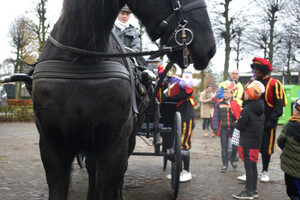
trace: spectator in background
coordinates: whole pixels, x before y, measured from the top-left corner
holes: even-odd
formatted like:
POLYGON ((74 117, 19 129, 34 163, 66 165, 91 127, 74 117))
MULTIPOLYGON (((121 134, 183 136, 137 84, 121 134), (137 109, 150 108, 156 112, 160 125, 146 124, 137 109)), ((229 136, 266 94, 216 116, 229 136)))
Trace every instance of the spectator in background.
MULTIPOLYGON (((202 127, 203 131, 202 133, 205 137, 209 136, 207 132, 208 129, 209 131, 209 126, 210 126, 213 114, 214 107, 213 102, 212 100, 215 94, 212 91, 212 86, 209 84, 208 84, 203 92, 200 93, 199 102, 201 103, 200 108, 200 117, 202 118, 203 122, 202 127)), ((213 132, 212 134, 213 138, 215 135, 213 132)))
POLYGON ((240 106, 242 105, 242 101, 241 98, 243 94, 244 88, 243 90, 243 85, 238 81, 239 77, 239 71, 237 70, 232 70, 229 76, 231 77, 228 80, 224 81, 219 84, 219 89, 216 95, 217 99, 223 99, 224 97, 223 93, 225 88, 229 86, 231 82, 234 82, 236 84, 237 88, 233 95, 233 98, 238 102, 240 106))
POLYGON ((286 191, 291 200, 300 200, 300 99, 297 99, 295 104, 293 107, 293 116, 289 120, 287 124, 285 124, 281 132, 281 133, 277 139, 278 146, 282 149, 282 153, 280 157, 281 161, 281 168, 285 173, 285 177, 286 191))
MULTIPOLYGON (((232 81, 228 87, 224 88, 224 99, 221 99, 217 104, 214 111, 213 120, 213 129, 216 134, 220 136, 221 140, 221 149, 223 167, 220 169, 223 174, 228 168, 228 152, 229 138, 232 134, 234 129, 234 124, 239 117, 241 111, 241 107, 233 97, 233 95, 237 87, 233 81, 232 81)), ((235 170, 237 167, 236 160, 237 150, 237 146, 233 145, 232 144, 231 163, 232 166, 235 170)))
POLYGON ((126 4, 121 10, 114 24, 114 29, 113 29, 119 37, 125 46, 137 52, 141 51, 140 50, 140 34, 138 30, 132 25, 129 22, 130 16, 132 12, 126 4))

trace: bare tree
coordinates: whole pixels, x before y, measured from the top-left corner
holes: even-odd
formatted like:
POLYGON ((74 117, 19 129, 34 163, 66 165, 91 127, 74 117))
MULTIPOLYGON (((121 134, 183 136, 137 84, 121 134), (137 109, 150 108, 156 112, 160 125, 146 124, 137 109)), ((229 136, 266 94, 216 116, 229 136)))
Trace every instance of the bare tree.
POLYGON ((246 40, 247 42, 246 36, 245 38, 247 28, 249 25, 249 23, 245 16, 239 15, 239 18, 238 23, 235 23, 233 28, 235 31, 235 35, 233 39, 232 48, 232 49, 236 54, 235 59, 234 59, 236 63, 236 69, 239 70, 239 67, 240 61, 244 59, 243 56, 243 52, 247 51, 246 50, 246 40))
POLYGON ((14 72, 14 59, 10 58, 5 59, 2 63, 2 69, 1 71, 5 74, 10 74, 14 72))
POLYGON ((289 3, 288 12, 287 12, 289 15, 288 19, 291 19, 286 23, 289 23, 289 32, 293 35, 294 41, 293 39, 293 44, 295 47, 293 52, 292 59, 293 61, 299 64, 300 62, 300 21, 300 1, 298 0, 290 0, 289 3))
MULTIPOLYGON (((23 16, 21 16, 13 21, 10 27, 9 34, 9 36, 11 39, 10 43, 14 50, 12 53, 15 55, 15 59, 11 59, 12 64, 13 62, 14 68, 14 73, 22 73, 25 71, 24 67, 25 67, 22 61, 23 60, 30 63, 34 61, 35 59, 34 54, 37 50, 36 35, 33 30, 34 25, 32 21, 28 19, 23 16)), ((20 98, 21 90, 21 84, 17 82, 16 93, 16 99, 20 98)))
POLYGON ((264 49, 265 57, 269 60, 272 65, 275 52, 281 42, 282 38, 281 39, 281 34, 278 34, 278 28, 280 24, 278 22, 280 17, 281 21, 284 12, 286 8, 286 0, 253 0, 256 4, 258 8, 261 8, 261 13, 258 13, 258 16, 262 16, 258 27, 256 27, 260 32, 261 33, 260 38, 262 39, 260 43, 261 43, 260 47, 264 49), (263 27, 263 29, 259 28, 260 27, 263 27))
POLYGON ((239 62, 241 59, 241 52, 243 48, 241 45, 242 41, 243 28, 239 25, 243 24, 240 22, 243 21, 243 14, 240 10, 234 9, 236 10, 231 10, 230 8, 232 4, 233 0, 216 0, 211 3, 214 8, 215 8, 211 15, 212 23, 214 30, 217 42, 224 44, 225 54, 224 67, 223 80, 228 79, 229 64, 231 51, 233 50, 237 53, 237 57, 235 59, 237 63, 237 69, 239 66, 239 62))
POLYGON ((39 52, 41 52, 46 42, 46 36, 48 32, 49 26, 50 28, 50 24, 51 23, 47 22, 46 13, 46 4, 48 0, 40 0, 40 2, 36 5, 35 10, 36 15, 38 19, 38 23, 34 28, 34 32, 36 33, 39 43, 39 52))

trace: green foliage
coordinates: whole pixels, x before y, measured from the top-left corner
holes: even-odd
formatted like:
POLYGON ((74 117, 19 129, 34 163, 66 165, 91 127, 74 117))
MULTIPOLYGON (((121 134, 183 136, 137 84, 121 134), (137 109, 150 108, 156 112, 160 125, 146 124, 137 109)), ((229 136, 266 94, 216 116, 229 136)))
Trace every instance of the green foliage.
POLYGON ((34 119, 33 109, 32 106, 0 106, 0 123, 3 122, 26 122, 33 121, 34 119))

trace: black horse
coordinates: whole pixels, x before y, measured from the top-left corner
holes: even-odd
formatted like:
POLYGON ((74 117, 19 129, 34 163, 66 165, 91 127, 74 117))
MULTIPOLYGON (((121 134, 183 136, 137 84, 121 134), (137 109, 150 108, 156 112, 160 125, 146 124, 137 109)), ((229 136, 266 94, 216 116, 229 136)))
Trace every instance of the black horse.
MULTIPOLYGON (((32 88, 32 95, 36 125, 40 134, 40 151, 49 189, 49 200, 67 200, 72 161, 78 152, 82 151, 87 155, 86 165, 89 176, 89 182, 88 199, 122 199, 122 186, 125 172, 127 168, 129 155, 133 151, 135 142, 135 134, 144 118, 141 114, 136 120, 133 105, 132 85, 130 81, 132 74, 123 66, 127 61, 123 58, 108 59, 98 55, 88 53, 84 54, 58 47, 54 42, 48 41, 40 55, 34 76, 32 88)), ((153 40, 161 38, 162 45, 175 46, 176 31, 184 27, 188 28, 193 34, 193 39, 188 46, 186 55, 193 61, 195 69, 204 69, 215 52, 215 43, 204 1, 200 0, 181 0, 182 10, 177 1, 163 0, 152 1, 142 0, 64 0, 61 16, 51 32, 51 36, 61 44, 75 48, 97 52, 118 53, 110 34, 115 20, 120 9, 127 3, 132 10, 145 26, 150 36, 153 40)), ((169 54, 170 59, 183 67, 184 63, 182 51, 169 54)))

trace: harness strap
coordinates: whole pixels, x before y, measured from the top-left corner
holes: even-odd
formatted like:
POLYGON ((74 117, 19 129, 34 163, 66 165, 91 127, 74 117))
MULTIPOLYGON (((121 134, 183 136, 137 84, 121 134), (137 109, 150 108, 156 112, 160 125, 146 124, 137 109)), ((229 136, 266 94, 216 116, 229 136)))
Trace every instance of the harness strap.
POLYGON ((51 33, 48 38, 49 38, 49 41, 55 46, 59 48, 70 52, 86 55, 94 55, 99 56, 105 58, 124 57, 135 57, 139 56, 152 55, 151 58, 155 58, 174 52, 182 50, 184 47, 180 45, 175 46, 171 47, 166 47, 156 51, 139 52, 129 53, 121 53, 117 54, 100 52, 95 51, 91 51, 65 45, 60 43, 51 36, 51 33))
POLYGON ((130 81, 130 77, 129 73, 125 67, 121 64, 117 62, 109 61, 104 61, 100 63, 90 65, 65 61, 57 60, 47 60, 49 61, 44 61, 37 64, 33 74, 33 80, 44 78, 67 79, 94 79, 117 78, 121 78, 130 81))
MULTIPOLYGON (((138 113, 136 98, 135 87, 135 82, 133 72, 132 65, 131 67, 130 61, 128 57, 125 57, 125 64, 126 64, 129 71, 130 77, 131 89, 132 103, 133 111, 135 116, 134 116, 135 118, 138 113)), ((116 31, 112 30, 112 34, 113 36, 116 40, 122 51, 122 53, 125 53, 126 51, 124 47, 122 42, 118 36, 115 32, 116 31)))
MULTIPOLYGON (((174 11, 176 12, 172 12, 165 20, 163 20, 150 36, 151 36, 151 40, 154 41, 161 37, 162 37, 171 21, 176 20, 177 20, 177 13, 178 12, 174 7, 174 11)), ((207 7, 205 1, 203 0, 198 0, 181 6, 180 9, 182 13, 185 13, 192 10, 197 9, 205 8, 207 7)), ((181 20, 180 18, 179 20, 181 20)))

